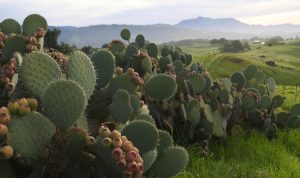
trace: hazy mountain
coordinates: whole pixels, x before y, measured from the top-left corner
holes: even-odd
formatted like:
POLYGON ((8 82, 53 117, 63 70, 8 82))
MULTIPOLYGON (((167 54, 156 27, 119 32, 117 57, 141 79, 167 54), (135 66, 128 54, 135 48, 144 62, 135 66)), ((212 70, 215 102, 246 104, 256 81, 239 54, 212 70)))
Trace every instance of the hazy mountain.
POLYGON ((86 46, 84 45, 100 46, 105 43, 109 42, 114 39, 120 39, 120 30, 127 27, 131 32, 133 41, 136 35, 140 33, 144 35, 147 40, 159 43, 182 40, 185 39, 208 39, 224 37, 230 39, 241 39, 250 38, 254 36, 267 37, 278 35, 282 36, 286 38, 293 37, 300 34, 300 25, 287 24, 270 26, 256 25, 251 25, 244 23, 232 18, 219 19, 215 19, 204 17, 197 17, 199 18, 185 20, 175 25, 162 24, 144 25, 97 25, 85 27, 75 27, 67 26, 49 27, 52 28, 57 28, 61 30, 61 35, 58 41, 74 44, 79 47, 86 46))

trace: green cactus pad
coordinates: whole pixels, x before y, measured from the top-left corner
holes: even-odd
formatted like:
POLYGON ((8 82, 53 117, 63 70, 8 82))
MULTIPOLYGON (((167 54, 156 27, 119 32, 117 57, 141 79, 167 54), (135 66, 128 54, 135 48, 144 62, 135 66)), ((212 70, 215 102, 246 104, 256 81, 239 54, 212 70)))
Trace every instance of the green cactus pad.
POLYGON ((119 40, 115 40, 111 42, 110 45, 110 49, 113 54, 116 55, 120 54, 125 48, 125 46, 123 42, 119 40))
POLYGON ((253 79, 256 75, 258 71, 258 69, 256 65, 249 65, 244 71, 245 76, 247 80, 249 80, 253 79))
POLYGON ((158 131, 154 125, 146 121, 139 120, 141 121, 134 121, 125 126, 122 131, 122 135, 127 136, 128 140, 132 141, 135 146, 139 149, 141 154, 144 154, 156 148, 157 143, 158 145, 159 134, 158 136, 158 131))
POLYGON ((141 108, 140 99, 135 95, 130 95, 130 104, 132 108, 132 113, 133 117, 137 116, 139 114, 140 106, 141 108))
POLYGON ((5 35, 9 35, 10 33, 17 34, 21 34, 21 26, 16 20, 12 19, 8 18, 10 19, 7 19, 3 20, 0 24, 0 31, 4 33, 5 35))
POLYGON ((115 92, 119 89, 123 89, 127 90, 130 94, 135 94, 136 90, 137 90, 137 86, 135 82, 133 80, 128 74, 123 74, 125 75, 117 76, 112 79, 107 89, 107 93, 109 97, 112 97, 115 92))
POLYGON ((140 65, 142 66, 140 66, 143 72, 144 73, 153 71, 152 70, 152 63, 151 58, 147 56, 148 57, 145 57, 142 59, 140 65))
POLYGON ((223 82, 224 87, 228 93, 231 93, 232 88, 232 84, 230 80, 231 79, 225 78, 224 77, 223 82))
POLYGON ((284 104, 284 100, 285 100, 283 96, 279 95, 277 95, 272 98, 272 102, 275 109, 276 108, 280 107, 284 104))
POLYGON ((12 120, 9 127, 9 135, 11 142, 12 147, 14 148, 15 152, 29 159, 35 160, 39 158, 45 149, 48 143, 55 132, 55 127, 47 118, 40 114, 36 112, 32 112, 22 117, 13 119, 12 120))
POLYGON ((186 59, 186 62, 185 63, 187 66, 191 64, 192 60, 192 55, 191 54, 187 54, 185 55, 186 59))
POLYGON ((258 84, 263 84, 265 79, 265 74, 261 71, 260 71, 256 73, 255 78, 255 79, 258 84))
POLYGON ((203 91, 206 87, 206 81, 204 77, 203 77, 199 74, 195 74, 193 75, 188 79, 191 81, 195 94, 199 94, 203 92, 203 91))
POLYGON ((147 52, 150 57, 152 57, 157 58, 158 54, 158 49, 157 45, 153 43, 149 43, 146 47, 147 52))
POLYGON ((184 106, 184 104, 181 104, 180 107, 180 111, 179 112, 181 120, 182 121, 186 121, 187 119, 187 112, 184 106))
POLYGON ((66 131, 66 135, 67 141, 66 145, 64 145, 64 150, 66 154, 71 156, 72 155, 76 153, 77 154, 81 151, 83 150, 86 145, 86 137, 88 136, 87 132, 83 129, 82 128, 78 128, 72 127, 74 128, 71 128, 66 131))
POLYGON ((175 79, 167 75, 161 74, 160 74, 153 77, 147 82, 145 87, 146 93, 146 94, 152 98, 159 100, 169 99, 170 98, 175 94, 177 87, 175 79))
POLYGON ((196 72, 198 72, 199 67, 197 63, 192 63, 190 67, 190 70, 196 72))
POLYGON ((188 161, 189 160, 187 151, 182 147, 169 147, 163 154, 159 156, 153 165, 147 173, 146 172, 146 177, 152 177, 169 178, 174 176, 181 172, 185 167, 187 165, 188 161))
POLYGON ((281 112, 277 114, 276 117, 277 118, 276 122, 278 126, 278 127, 283 128, 285 128, 288 122, 290 117, 288 113, 286 112, 281 112))
POLYGON ((237 84, 237 88, 239 92, 240 91, 244 88, 246 84, 246 80, 243 74, 239 72, 234 73, 231 77, 231 82, 237 84))
POLYGON ((256 106, 257 105, 256 100, 254 97, 250 96, 244 96, 242 100, 242 106, 245 110, 249 111, 254 109, 256 106))
POLYGON ((188 115, 188 119, 191 120, 192 128, 196 128, 197 124, 198 125, 200 121, 200 112, 198 107, 194 107, 189 111, 188 115))
POLYGON ((267 82, 267 86, 270 93, 274 93, 276 89, 276 83, 274 79, 275 78, 269 77, 267 82))
POLYGON ((267 89, 265 85, 260 85, 255 88, 259 91, 259 92, 261 96, 265 95, 267 93, 267 89))
POLYGON ((220 102, 227 104, 229 103, 230 93, 225 89, 221 89, 219 95, 220 102))
POLYGON ((288 127, 291 128, 295 128, 293 129, 300 128, 300 117, 294 116, 290 118, 287 124, 288 127))
POLYGON ((217 137, 225 137, 226 135, 226 128, 224 128, 224 124, 223 122, 225 121, 223 117, 222 116, 221 112, 217 111, 216 111, 212 114, 213 120, 213 135, 217 137))
POLYGON ((176 51, 172 53, 171 54, 173 61, 180 60, 180 53, 177 51, 176 51))
POLYGON ((159 62, 159 67, 163 72, 167 69, 167 65, 170 64, 171 64, 171 59, 167 56, 163 57, 161 57, 158 62, 159 62))
POLYGON ((159 155, 163 154, 164 151, 168 149, 168 148, 173 146, 173 141, 172 137, 168 132, 161 130, 158 131, 159 135, 159 142, 157 146, 157 150, 159 155))
POLYGON ((13 37, 8 39, 5 43, 5 45, 3 49, 1 60, 2 63, 7 63, 14 55, 17 52, 21 53, 22 55, 26 53, 27 49, 26 48, 27 43, 25 38, 21 36, 15 36, 13 37))
POLYGON ((143 120, 148 122, 154 125, 155 125, 155 122, 151 115, 145 114, 140 114, 134 119, 139 120, 143 120))
POLYGON ((69 60, 66 72, 67 78, 74 81, 78 82, 80 85, 84 90, 87 102, 92 93, 93 93, 96 82, 96 76, 95 71, 93 65, 90 60, 83 52, 77 51, 73 53, 72 53, 69 59, 69 60))
POLYGON ((298 104, 297 104, 293 106, 292 107, 290 111, 290 114, 293 116, 300 116, 300 103, 298 104))
POLYGON ((131 36, 131 34, 129 30, 127 29, 122 29, 121 33, 120 34, 121 37, 125 40, 129 40, 131 36))
POLYGON ((26 89, 36 96, 40 98, 43 96, 46 89, 51 82, 58 79, 62 78, 62 74, 58 64, 55 62, 56 61, 46 54, 41 52, 35 52, 25 56, 25 57, 23 61, 20 73, 21 78, 24 85, 26 89))
POLYGON ((163 57, 167 57, 169 55, 168 51, 168 47, 166 46, 164 46, 161 50, 161 56, 163 57))
POLYGON ((264 97, 263 95, 260 101, 259 105, 261 108, 262 109, 267 109, 271 106, 272 102, 271 98, 270 97, 265 95, 264 97))
POLYGON ((72 81, 63 80, 59 80, 51 83, 45 92, 44 96, 42 99, 44 106, 44 112, 46 116, 48 116, 51 121, 61 130, 65 130, 72 126, 79 118, 83 112, 86 105, 85 96, 84 92, 80 86, 76 82, 72 81))
POLYGON ((178 60, 174 62, 173 65, 175 68, 175 73, 177 74, 181 72, 182 70, 183 72, 184 66, 184 65, 182 61, 178 60))
POLYGON ((112 105, 111 103, 110 110, 110 114, 112 115, 116 122, 121 123, 125 123, 128 121, 131 114, 133 110, 130 104, 130 96, 127 90, 122 89, 118 89, 113 96, 112 105))
POLYGON ((142 155, 143 162, 144 168, 144 172, 148 172, 146 171, 149 170, 155 161, 157 157, 158 154, 156 150, 154 150, 156 149, 152 150, 142 155))
POLYGON ((96 88, 98 88, 99 89, 104 87, 111 81, 112 77, 113 77, 115 64, 113 55, 109 51, 104 49, 101 49, 97 51, 92 55, 91 60, 92 61, 96 71, 97 80, 96 81, 96 88))
POLYGON ((48 25, 46 19, 40 15, 36 14, 33 14, 28 16, 24 19, 22 27, 23 27, 23 34, 27 36, 30 36, 37 31, 38 28, 41 27, 46 31, 48 30, 48 25))
POLYGON ((138 54, 138 50, 136 46, 132 44, 128 45, 125 51, 125 56, 130 59, 131 58, 134 56, 136 56, 138 54))
POLYGON ((139 48, 142 48, 145 44, 145 39, 143 35, 139 34, 140 35, 137 35, 135 39, 135 43, 137 44, 139 48))

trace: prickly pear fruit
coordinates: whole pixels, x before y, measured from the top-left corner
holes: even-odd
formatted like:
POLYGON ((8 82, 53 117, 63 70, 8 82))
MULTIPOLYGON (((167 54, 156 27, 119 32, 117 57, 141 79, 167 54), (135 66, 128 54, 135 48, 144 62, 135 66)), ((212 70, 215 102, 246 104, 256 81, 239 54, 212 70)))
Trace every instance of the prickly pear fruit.
POLYGON ((5 136, 8 132, 8 127, 6 125, 2 124, 0 124, 0 137, 1 137, 5 136))
POLYGON ((101 126, 99 129, 100 136, 103 138, 110 137, 111 135, 111 134, 110 130, 106 127, 105 126, 101 126))
POLYGON ((34 98, 28 98, 27 100, 29 108, 30 106, 31 111, 36 111, 38 106, 38 101, 34 98))
POLYGON ((121 148, 117 147, 118 148, 113 149, 112 154, 112 158, 115 160, 120 160, 122 158, 123 154, 123 150, 121 148))
POLYGON ((122 149, 126 152, 128 152, 132 150, 133 146, 132 142, 128 141, 124 142, 122 145, 122 149))
POLYGON ((105 137, 102 141, 102 144, 107 147, 110 147, 112 145, 112 141, 111 138, 106 137, 106 139, 105 137))
POLYGON ((28 102, 26 98, 20 98, 22 99, 18 99, 17 101, 19 104, 20 105, 28 105, 28 102))
POLYGON ((0 113, 0 124, 8 125, 11 119, 9 114, 5 113, 0 113))
POLYGON ((136 171, 137 165, 135 161, 131 161, 133 162, 128 162, 126 168, 127 166, 127 170, 131 172, 133 172, 135 169, 136 171))
POLYGON ((9 111, 7 107, 1 107, 0 110, 0 114, 4 113, 9 114, 9 111))
POLYGON ((137 153, 134 151, 130 151, 126 153, 126 160, 129 162, 135 161, 137 158, 137 153))
POLYGON ((30 113, 30 107, 27 105, 21 105, 18 110, 18 114, 21 116, 23 116, 29 113, 30 113))
POLYGON ((123 158, 121 158, 117 163, 117 165, 121 168, 125 168, 127 163, 125 159, 123 158))
POLYGON ((111 136, 113 139, 117 138, 121 138, 121 133, 117 130, 115 130, 111 132, 111 136))
POLYGON ((12 147, 7 145, 8 146, 2 146, 4 147, 0 148, 0 159, 6 160, 12 158, 13 154, 13 149, 12 147))
POLYGON ((116 147, 121 147, 122 146, 122 142, 121 138, 114 138, 113 141, 113 146, 116 147))
POLYGON ((8 109, 10 113, 15 114, 18 112, 19 106, 20 106, 18 102, 14 101, 15 102, 10 102, 8 105, 8 109))

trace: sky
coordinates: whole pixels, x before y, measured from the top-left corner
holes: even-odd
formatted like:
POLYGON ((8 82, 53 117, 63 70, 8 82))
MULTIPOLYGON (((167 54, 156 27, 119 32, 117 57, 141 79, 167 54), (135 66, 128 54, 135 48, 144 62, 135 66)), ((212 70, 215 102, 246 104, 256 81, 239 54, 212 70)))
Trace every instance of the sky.
POLYGON ((100 24, 155 24, 160 23, 175 24, 185 19, 195 18, 201 16, 215 18, 235 18, 243 22, 250 24, 256 24, 271 25, 287 23, 300 24, 300 0, 79 0, 0 0, 0 21, 6 18, 13 18, 17 20, 21 23, 26 16, 33 13, 38 13, 45 17, 50 25, 63 26, 84 26, 100 24))

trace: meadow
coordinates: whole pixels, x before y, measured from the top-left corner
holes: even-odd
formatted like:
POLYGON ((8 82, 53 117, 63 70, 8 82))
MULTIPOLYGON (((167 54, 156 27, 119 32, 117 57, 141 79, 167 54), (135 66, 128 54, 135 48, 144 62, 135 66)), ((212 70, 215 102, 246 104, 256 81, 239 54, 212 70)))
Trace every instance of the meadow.
MULTIPOLYGON (((262 133, 252 130, 241 135, 228 137, 225 142, 214 142, 209 145, 210 153, 208 157, 201 156, 201 152, 197 146, 192 146, 188 148, 190 156, 190 163, 183 173, 179 174, 176 178, 190 178, 194 177, 217 178, 263 178, 268 177, 277 178, 293 178, 300 177, 300 134, 299 130, 281 131, 276 139, 272 140, 268 140, 262 133)), ((277 111, 285 111, 290 109, 292 105, 300 102, 300 93, 299 89, 300 79, 300 46, 295 43, 274 46, 256 45, 251 46, 251 50, 237 53, 220 53, 218 47, 207 44, 195 44, 189 45, 182 45, 183 50, 192 54, 194 60, 203 63, 214 78, 220 78, 230 76, 232 72, 237 71, 251 64, 257 64, 266 74, 275 78, 277 82, 277 89, 276 94, 280 94, 286 96, 285 104, 277 111), (271 67, 265 63, 269 60, 275 61, 276 67, 271 67)))

